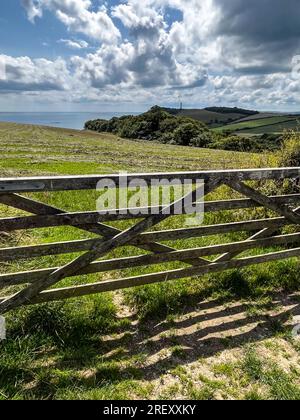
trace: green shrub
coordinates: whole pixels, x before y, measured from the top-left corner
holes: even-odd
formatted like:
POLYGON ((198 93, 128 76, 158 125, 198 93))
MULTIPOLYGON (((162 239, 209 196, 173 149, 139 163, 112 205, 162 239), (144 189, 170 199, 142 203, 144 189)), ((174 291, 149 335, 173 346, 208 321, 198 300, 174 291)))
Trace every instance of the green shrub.
POLYGON ((178 118, 170 117, 172 118, 168 118, 162 121, 160 125, 160 129, 161 133, 173 133, 179 126, 181 122, 181 120, 182 119, 178 118))
POLYGON ((279 166, 284 167, 296 167, 300 166, 300 134, 297 132, 289 132, 284 135, 282 147, 280 151, 277 156, 278 156, 278 162, 279 166))
POLYGON ((191 123, 187 123, 180 126, 174 131, 174 139, 176 143, 176 144, 186 146, 190 145, 191 141, 195 138, 200 134, 199 129, 197 126, 191 123))
POLYGON ((101 132, 107 132, 108 130, 108 121, 99 119, 100 120, 88 121, 85 124, 85 129, 88 130, 96 131, 101 132))
POLYGON ((124 138, 136 138, 147 139, 147 137, 151 135, 152 132, 151 123, 145 121, 131 120, 129 119, 124 122, 124 124, 120 125, 118 132, 119 135, 124 138))
POLYGON ((213 140, 213 137, 211 133, 209 132, 204 132, 199 134, 194 138, 191 141, 191 146, 203 148, 208 147, 212 144, 213 140))
POLYGON ((269 133, 265 133, 258 140, 260 144, 264 151, 265 150, 276 151, 282 147, 283 139, 282 135, 275 134, 269 133))
POLYGON ((257 152, 262 150, 261 146, 259 144, 256 139, 253 139, 249 137, 230 136, 228 137, 222 138, 213 143, 212 148, 216 149, 227 150, 246 152, 257 152))
POLYGON ((159 141, 162 143, 169 144, 175 144, 174 136, 173 133, 165 133, 163 134, 159 137, 159 141))

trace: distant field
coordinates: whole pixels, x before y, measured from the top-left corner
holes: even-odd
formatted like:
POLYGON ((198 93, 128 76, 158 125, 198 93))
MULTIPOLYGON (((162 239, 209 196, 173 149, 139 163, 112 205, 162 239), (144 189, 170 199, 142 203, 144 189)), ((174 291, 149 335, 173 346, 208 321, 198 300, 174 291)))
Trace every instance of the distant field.
MULTIPOLYGON (((252 113, 255 113, 255 111, 246 110, 238 108, 233 108, 211 107, 213 108, 197 109, 183 109, 181 110, 173 108, 164 108, 165 110, 173 115, 189 117, 199 121, 201 121, 208 125, 210 128, 219 126, 241 120, 252 113)), ((260 115, 257 112, 256 115, 260 115)))
POLYGON ((240 133, 254 134, 275 133, 281 133, 285 131, 286 130, 299 130, 300 126, 300 119, 291 119, 291 120, 284 122, 276 124, 263 126, 262 127, 258 127, 248 130, 246 129, 239 132, 240 133))
POLYGON ((179 116, 186 116, 203 122, 211 126, 217 126, 228 123, 238 120, 244 116, 243 114, 235 113, 234 112, 230 113, 218 113, 206 110, 189 109, 187 110, 183 110, 178 113, 179 116))
POLYGON ((245 134, 258 135, 267 133, 269 134, 274 133, 274 134, 283 132, 286 130, 297 130, 299 127, 299 117, 275 116, 277 117, 254 119, 233 124, 227 125, 220 127, 212 129, 217 132, 227 131, 235 132, 238 134, 245 134))
POLYGON ((214 108, 198 109, 184 109, 180 111, 175 109, 165 109, 175 115, 189 117, 203 122, 208 125, 209 128, 219 132, 227 130, 241 134, 250 134, 257 135, 267 133, 280 133, 287 129, 297 129, 300 115, 294 115, 266 112, 252 114, 256 111, 245 110, 237 108, 214 108), (248 113, 252 115, 247 115, 248 113))
MULTIPOLYGON (((241 119, 236 122, 238 123, 248 121, 256 120, 260 119, 276 117, 280 116, 284 116, 284 115, 277 113, 258 113, 260 114, 251 115, 241 119)), ((288 117, 288 115, 285 116, 288 117)))
POLYGON ((234 131, 238 131, 252 129, 260 127, 265 127, 279 124, 280 123, 287 123, 296 125, 295 124, 295 119, 293 119, 281 116, 276 117, 260 119, 259 119, 243 122, 232 124, 217 128, 214 130, 219 131, 227 130, 234 131))

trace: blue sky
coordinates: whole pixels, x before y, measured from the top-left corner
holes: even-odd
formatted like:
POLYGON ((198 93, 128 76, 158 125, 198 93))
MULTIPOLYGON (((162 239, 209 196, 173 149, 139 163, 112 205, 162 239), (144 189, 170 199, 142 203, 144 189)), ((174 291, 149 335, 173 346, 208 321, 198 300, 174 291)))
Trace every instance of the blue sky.
POLYGON ((297 58, 300 54, 300 5, 298 0, 253 0, 247 3, 243 0, 81 0, 2 0, 0 6, 0 70, 5 68, 5 77, 0 71, 0 111, 115 111, 141 111, 155 104, 175 106, 181 99, 186 107, 197 107, 217 105, 236 106, 266 110, 300 110, 300 81, 291 62, 298 63, 297 58))
POLYGON ((52 59, 60 55, 66 55, 71 52, 62 45, 55 42, 66 35, 66 29, 64 25, 56 19, 54 15, 49 12, 44 13, 43 19, 39 19, 33 24, 27 19, 25 9, 20 4, 20 0, 2 0, 0 8, 1 9, 0 42, 1 53, 14 56, 29 56, 33 58, 45 57, 52 59))
MULTIPOLYGON (((43 19, 36 19, 34 25, 27 19, 26 11, 21 5, 21 0, 2 0, 0 7, 1 12, 0 19, 0 50, 2 54, 9 54, 14 56, 27 55, 33 58, 45 57, 51 59, 60 56, 71 56, 73 52, 63 44, 56 42, 61 39, 70 38, 70 34, 65 25, 58 20, 53 13, 46 10, 43 14, 43 19)), ((169 7, 164 10, 166 21, 170 26, 175 21, 182 21, 182 12, 172 7, 169 7)), ((121 32, 123 37, 130 38, 129 32, 119 19, 114 19, 115 23, 121 32)), ((123 3, 118 0, 112 0, 106 3, 113 7, 123 3)), ((101 1, 95 1, 94 7, 101 5, 107 2, 101 1)), ((91 49, 97 49, 97 44, 95 41, 91 49)), ((88 37, 80 36, 88 42, 88 37)), ((85 55, 83 51, 78 54, 85 55)))

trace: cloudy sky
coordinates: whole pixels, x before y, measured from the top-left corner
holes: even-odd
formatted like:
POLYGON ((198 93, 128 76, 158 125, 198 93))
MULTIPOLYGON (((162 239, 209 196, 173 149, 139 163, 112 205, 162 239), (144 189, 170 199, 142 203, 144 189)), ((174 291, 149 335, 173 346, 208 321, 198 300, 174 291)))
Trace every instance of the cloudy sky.
POLYGON ((300 111, 300 77, 292 64, 293 58, 300 55, 300 4, 299 0, 73 0, 1 0, 0 9, 0 111, 142 111, 155 104, 176 106, 181 98, 185 107, 198 107, 215 105, 241 106, 263 110, 283 110, 300 111))

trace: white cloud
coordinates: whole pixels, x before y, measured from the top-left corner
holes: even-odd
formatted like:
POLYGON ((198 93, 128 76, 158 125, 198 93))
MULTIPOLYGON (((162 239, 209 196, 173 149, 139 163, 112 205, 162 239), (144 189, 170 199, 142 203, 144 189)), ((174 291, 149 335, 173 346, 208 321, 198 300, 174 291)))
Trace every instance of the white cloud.
POLYGON ((120 19, 124 26, 129 30, 130 36, 130 42, 124 43, 114 48, 112 54, 106 47, 101 49, 93 56, 89 56, 89 67, 92 61, 100 67, 109 69, 106 79, 107 83, 114 82, 116 73, 122 82, 131 82, 133 86, 138 86, 151 88, 155 86, 169 88, 173 87, 182 88, 201 85, 206 82, 206 74, 202 65, 192 65, 190 62, 182 61, 176 57, 176 49, 175 45, 172 41, 168 32, 168 25, 165 23, 163 14, 158 10, 148 7, 146 3, 130 1, 126 4, 122 4, 113 8, 112 15, 116 18, 120 19))
POLYGON ((27 12, 28 18, 32 21, 34 21, 36 17, 42 17, 44 9, 51 10, 56 16, 70 31, 84 34, 90 38, 96 40, 100 43, 104 42, 109 43, 116 43, 120 37, 120 33, 109 16, 105 7, 102 7, 96 11, 91 10, 93 4, 91 0, 21 0, 27 12))
MULTIPOLYGON (((80 33, 98 43, 96 52, 87 51, 85 56, 75 56, 65 63, 58 69, 55 60, 44 66, 59 74, 58 79, 49 73, 44 77, 42 66, 35 60, 31 60, 19 81, 26 80, 23 85, 35 89, 44 87, 44 95, 50 95, 50 88, 56 86, 68 90, 68 98, 73 101, 115 103, 131 101, 137 103, 175 103, 178 92, 182 95, 184 103, 194 106, 226 104, 272 109, 273 105, 282 106, 299 103, 300 81, 291 79, 290 71, 292 56, 300 53, 300 9, 299 0, 289 0, 283 8, 282 0, 253 0, 245 5, 245 0, 126 0, 111 8, 109 1, 105 2, 106 6, 98 7, 100 1, 82 0, 21 0, 32 22, 42 17, 44 9, 50 11, 73 33, 80 33), (172 15, 170 8, 180 10, 182 18, 172 23, 168 22, 167 15, 172 15), (122 38, 120 28, 127 34, 122 38), (38 76, 34 81, 34 71, 38 76)), ((77 40, 73 34, 59 41, 72 49, 79 50, 89 47, 85 41, 77 40)), ((21 85, 16 78, 14 87, 21 89, 21 85)))
POLYGON ((89 45, 86 41, 82 40, 75 40, 65 39, 61 39, 57 42, 60 43, 61 43, 72 49, 78 50, 81 49, 85 49, 89 47, 89 45))
POLYGON ((68 89, 71 81, 68 69, 64 60, 60 59, 53 61, 41 58, 32 60, 30 57, 18 57, 16 58, 5 55, 0 55, 0 60, 5 65, 6 75, 5 79, 0 81, 0 91, 3 92, 26 91, 60 91, 68 89))
POLYGON ((28 19, 33 23, 37 17, 42 17, 42 11, 40 7, 39 6, 39 2, 37 2, 34 0, 21 0, 23 6, 26 10, 27 11, 28 19))

